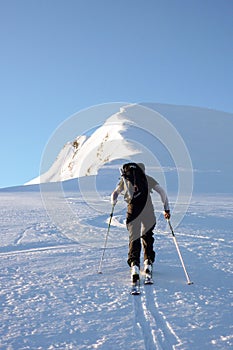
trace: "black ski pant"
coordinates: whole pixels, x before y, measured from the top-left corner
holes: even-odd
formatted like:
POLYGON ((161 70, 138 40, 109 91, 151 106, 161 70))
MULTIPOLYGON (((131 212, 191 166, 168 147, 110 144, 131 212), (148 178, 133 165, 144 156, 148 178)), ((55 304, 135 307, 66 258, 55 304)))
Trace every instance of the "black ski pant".
POLYGON ((126 221, 126 225, 129 232, 129 240, 128 263, 130 267, 132 263, 140 266, 140 262, 141 246, 143 246, 144 258, 144 262, 147 258, 153 264, 155 257, 155 253, 153 249, 154 238, 153 235, 153 230, 156 224, 156 218, 155 218, 153 205, 148 205, 143 208, 139 206, 133 205, 128 205, 126 221))

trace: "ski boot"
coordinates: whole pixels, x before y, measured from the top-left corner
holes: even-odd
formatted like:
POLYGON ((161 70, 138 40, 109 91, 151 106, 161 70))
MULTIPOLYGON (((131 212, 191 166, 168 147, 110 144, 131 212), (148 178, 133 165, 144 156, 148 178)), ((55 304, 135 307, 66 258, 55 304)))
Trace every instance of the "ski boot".
POLYGON ((140 294, 140 271, 138 266, 133 263, 131 265, 131 293, 132 295, 136 295, 140 294))
POLYGON ((152 264, 147 258, 144 262, 144 271, 145 277, 144 284, 153 284, 152 273, 152 264))

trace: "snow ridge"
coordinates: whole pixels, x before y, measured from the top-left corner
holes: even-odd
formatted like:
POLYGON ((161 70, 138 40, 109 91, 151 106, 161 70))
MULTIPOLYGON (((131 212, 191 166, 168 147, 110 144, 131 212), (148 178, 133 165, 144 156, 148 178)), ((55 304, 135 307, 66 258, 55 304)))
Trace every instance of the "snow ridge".
POLYGON ((66 143, 49 170, 40 176, 26 183, 25 185, 37 184, 42 183, 63 181, 84 176, 97 175, 98 171, 103 165, 116 159, 120 159, 129 157, 139 153, 139 151, 121 134, 133 125, 133 122, 125 118, 121 114, 122 111, 108 118, 105 123, 94 131, 92 135, 88 137, 84 135, 76 137, 72 142, 66 143))

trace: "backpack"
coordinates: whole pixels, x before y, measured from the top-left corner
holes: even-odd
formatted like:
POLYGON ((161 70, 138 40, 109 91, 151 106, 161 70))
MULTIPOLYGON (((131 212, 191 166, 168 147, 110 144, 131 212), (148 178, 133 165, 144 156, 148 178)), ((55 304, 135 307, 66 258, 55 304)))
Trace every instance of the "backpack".
POLYGON ((142 204, 146 202, 148 193, 148 187, 147 178, 143 170, 143 165, 140 166, 136 163, 127 163, 123 165, 122 172, 122 176, 123 176, 125 180, 129 181, 132 186, 133 190, 133 195, 131 199, 131 203, 133 204, 142 203, 142 204))

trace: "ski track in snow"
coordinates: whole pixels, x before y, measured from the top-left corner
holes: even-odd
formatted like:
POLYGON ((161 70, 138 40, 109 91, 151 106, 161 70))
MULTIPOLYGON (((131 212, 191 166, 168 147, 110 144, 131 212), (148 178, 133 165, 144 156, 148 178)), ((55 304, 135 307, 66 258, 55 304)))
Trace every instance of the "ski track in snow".
POLYGON ((1 198, 0 295, 0 348, 8 350, 39 349, 81 349, 184 350, 200 350, 231 349, 233 344, 232 307, 232 218, 233 208, 231 198, 217 197, 194 197, 186 216, 175 232, 188 271, 195 284, 188 286, 171 236, 163 220, 159 218, 155 236, 156 260, 154 271, 154 285, 141 286, 141 296, 131 296, 129 292, 130 284, 129 270, 126 263, 128 243, 127 233, 124 227, 124 212, 118 213, 113 217, 111 230, 103 264, 102 274, 97 273, 108 222, 108 215, 101 214, 84 204, 79 194, 72 194, 67 198, 78 214, 79 223, 76 223, 75 232, 73 222, 64 233, 49 220, 38 193, 0 193, 1 198))
POLYGON ((181 342, 170 325, 163 313, 159 309, 159 305, 156 300, 156 297, 153 293, 153 286, 146 286, 142 296, 134 299, 134 303, 135 321, 138 327, 140 328, 144 342, 145 349, 154 349, 158 350, 163 349, 169 350, 174 348, 176 344, 178 344, 181 342))

